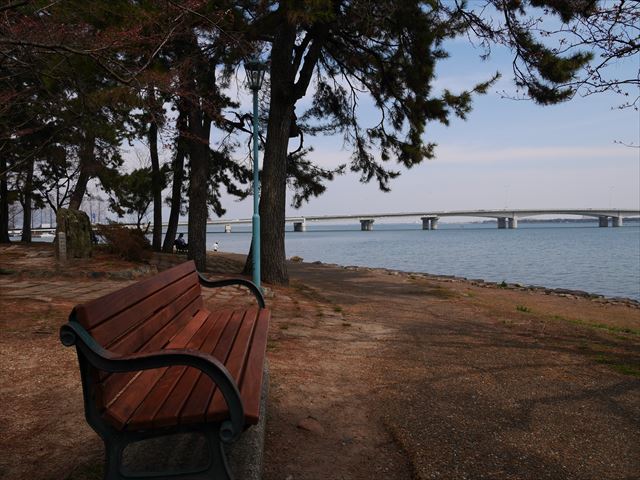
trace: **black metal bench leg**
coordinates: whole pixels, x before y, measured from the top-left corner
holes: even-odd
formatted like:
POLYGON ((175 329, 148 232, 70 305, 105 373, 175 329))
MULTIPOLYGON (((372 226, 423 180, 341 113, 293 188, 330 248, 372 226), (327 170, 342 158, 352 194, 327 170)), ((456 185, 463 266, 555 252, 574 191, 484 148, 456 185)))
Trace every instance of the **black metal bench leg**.
MULTIPOLYGON (((135 440, 124 435, 110 435, 104 438, 105 451, 104 480, 119 480, 153 478, 158 480, 171 478, 176 480, 180 478, 211 480, 235 480, 229 468, 223 442, 219 439, 219 428, 196 429, 205 435, 209 452, 209 466, 203 471, 154 473, 143 474, 123 471, 122 463, 123 459, 123 453, 128 444, 135 440)), ((145 438, 154 438, 151 436, 145 438)))
POLYGON ((227 456, 224 450, 224 444, 219 438, 219 433, 218 429, 208 430, 207 435, 207 441, 208 440, 211 464, 208 473, 212 479, 219 480, 233 480, 233 476, 228 466, 227 460, 227 456))
POLYGON ((105 451, 104 480, 121 480, 125 478, 120 471, 123 451, 126 445, 118 436, 113 436, 107 439, 104 439, 105 451))

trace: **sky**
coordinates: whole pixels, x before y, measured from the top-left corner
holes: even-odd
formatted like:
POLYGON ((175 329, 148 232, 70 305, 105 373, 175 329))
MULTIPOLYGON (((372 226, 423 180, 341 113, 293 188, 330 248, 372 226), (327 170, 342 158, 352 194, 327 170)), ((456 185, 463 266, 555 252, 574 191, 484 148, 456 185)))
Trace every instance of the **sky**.
MULTIPOLYGON (((409 170, 403 169, 400 177, 391 181, 391 192, 380 192, 376 183, 361 184, 358 174, 348 173, 329 183, 326 192, 297 209, 287 206, 287 216, 375 213, 429 210, 582 208, 640 208, 640 149, 618 143, 640 145, 640 115, 633 109, 617 109, 623 100, 614 94, 601 94, 584 97, 577 96, 569 102, 543 107, 530 102, 502 98, 502 91, 514 92, 510 53, 505 49, 494 49, 489 61, 480 61, 478 51, 465 40, 454 40, 445 45, 451 56, 438 64, 434 93, 446 87, 455 92, 468 88, 500 71, 504 75, 487 95, 475 97, 473 110, 465 121, 452 117, 449 127, 434 123, 427 126, 424 141, 437 143, 436 157, 409 170)), ((309 157, 319 165, 327 168, 348 162, 350 155, 338 137, 306 138, 306 144, 315 147, 309 157)), ((222 202, 228 213, 222 218, 250 218, 252 213, 252 199, 238 200, 226 195, 222 202)), ((640 57, 615 66, 622 74, 633 75, 640 57)), ((361 108, 362 123, 374 122, 378 117, 370 103, 361 108)), ((249 96, 239 89, 241 104, 248 109, 250 104, 249 96)), ((290 143, 290 150, 297 148, 297 138, 290 143)))
MULTIPOLYGON (((391 183, 391 192, 381 192, 375 183, 361 184, 357 174, 348 173, 331 182, 323 196, 313 199, 298 210, 288 206, 287 215, 309 215, 395 212, 425 210, 450 210, 520 208, 640 208, 640 149, 616 143, 640 145, 640 115, 632 109, 617 110, 622 98, 610 93, 576 98, 563 104, 543 107, 530 102, 501 98, 501 91, 513 91, 509 51, 496 49, 489 61, 479 61, 478 54, 466 41, 454 41, 448 47, 450 58, 439 63, 435 91, 446 87, 454 91, 472 87, 477 82, 489 78, 497 69, 504 75, 486 96, 475 97, 473 110, 465 121, 453 117, 448 127, 433 123, 427 126, 425 140, 437 143, 436 158, 409 169, 391 183)), ((306 139, 315 148, 310 157, 321 166, 330 167, 347 162, 351 153, 343 148, 340 137, 306 139)), ((251 199, 240 202, 225 197, 226 218, 247 218, 251 216, 251 199)), ((377 118, 375 111, 370 107, 361 109, 364 121, 377 118)), ((619 68, 631 71, 634 66, 626 64, 619 68)), ((295 138, 289 146, 293 150, 297 145, 295 138)))

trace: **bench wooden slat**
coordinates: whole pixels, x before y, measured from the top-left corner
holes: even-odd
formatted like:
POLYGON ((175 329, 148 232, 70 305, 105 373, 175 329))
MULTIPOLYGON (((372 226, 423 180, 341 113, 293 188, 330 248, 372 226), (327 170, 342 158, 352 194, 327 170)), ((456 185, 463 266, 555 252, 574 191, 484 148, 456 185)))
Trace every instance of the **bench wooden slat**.
POLYGON ((189 261, 167 270, 155 276, 132 285, 123 290, 113 292, 105 296, 76 307, 75 311, 77 320, 85 329, 89 330, 101 323, 105 320, 124 310, 167 285, 173 283, 183 277, 195 272, 195 264, 191 261, 189 261))
MULTIPOLYGON (((197 369, 189 368, 183 375, 170 398, 169 397, 154 419, 154 426, 159 427, 174 425, 178 420, 201 374, 197 369)), ((231 346, 241 322, 242 315, 238 316, 232 313, 225 325, 221 325, 223 331, 216 345, 209 348, 213 350, 213 355, 223 363, 231 346)))
MULTIPOLYGON (((209 377, 198 371, 198 378, 184 405, 181 410, 174 413, 180 416, 180 422, 196 423, 198 415, 203 418, 205 417, 202 413, 212 394, 215 386, 209 377)), ((224 324, 220 325, 216 332, 217 336, 201 347, 203 352, 215 355, 214 351, 223 340, 223 335, 228 329, 229 324, 233 325, 239 320, 236 318, 239 313, 229 310, 224 320, 224 324)))
MULTIPOLYGON (((248 424, 253 425, 258 423, 260 411, 260 401, 262 389, 263 375, 263 366, 265 361, 270 311, 262 309, 259 313, 255 328, 251 345, 251 349, 247 361, 247 367, 244 372, 239 386, 244 408, 245 419, 248 424)), ((225 415, 226 411, 219 409, 211 411, 207 418, 211 420, 225 415)))
MULTIPOLYGON (((106 409, 104 413, 105 418, 120 429, 124 428, 128 420, 140 403, 146 396, 156 382, 167 368, 159 368, 161 369, 146 370, 141 372, 120 394, 106 409)), ((167 348, 182 348, 185 344, 197 350, 203 341, 210 329, 205 322, 209 312, 201 310, 196 315, 175 337, 167 346, 167 348)))
MULTIPOLYGON (((196 314, 200 308, 202 301, 200 297, 193 301, 158 332, 144 345, 136 351, 143 352, 150 352, 157 351, 165 347, 185 326, 196 314)), ((107 402, 120 392, 136 373, 121 373, 107 374, 103 372, 101 387, 103 397, 107 402)))
POLYGON ((160 310, 166 307, 171 307, 173 303, 186 291, 192 288, 197 289, 197 293, 200 294, 200 287, 198 281, 197 273, 192 273, 142 299, 137 303, 126 310, 117 314, 100 324, 90 330, 91 335, 101 344, 104 345, 111 350, 111 344, 132 331, 137 332, 140 325, 160 310))
MULTIPOLYGON (((251 308, 245 312, 242 326, 233 344, 232 349, 227 358, 225 364, 231 376, 235 379, 238 386, 241 385, 242 374, 246 365, 246 361, 250 350, 250 346, 254 331, 258 314, 258 308, 251 308)), ((202 409, 204 414, 201 421, 205 421, 210 411, 212 416, 217 412, 227 412, 226 402, 220 391, 216 391, 210 403, 202 409)))
MULTIPOLYGON (((195 285, 186 289, 169 304, 164 306, 138 325, 135 329, 122 336, 114 343, 108 347, 110 351, 117 353, 129 353, 138 352, 153 336, 182 312, 186 308, 190 306, 199 310, 202 304, 199 286, 195 285)), ((167 332, 163 332, 165 336, 165 344, 171 339, 166 337, 167 332)))
MULTIPOLYGON (((214 383, 206 376, 200 375, 198 383, 193 390, 186 405, 181 411, 180 418, 180 423, 200 423, 206 421, 206 410, 217 389, 214 383)), ((230 345, 231 352, 232 352, 239 338, 247 328, 246 313, 242 311, 234 311, 231 322, 239 324, 238 330, 230 345)), ((225 360, 223 357, 228 345, 221 340, 219 343, 204 351, 208 352, 228 366, 229 354, 225 360)))
MULTIPOLYGON (((177 366, 166 369, 162 376, 129 420, 127 428, 142 429, 151 428, 153 425, 153 421, 166 400, 171 395, 187 367, 181 366, 177 366)), ((214 323, 213 329, 209 333, 209 337, 219 337, 227 321, 230 316, 230 312, 225 312, 221 311, 209 315, 206 321, 214 323)))

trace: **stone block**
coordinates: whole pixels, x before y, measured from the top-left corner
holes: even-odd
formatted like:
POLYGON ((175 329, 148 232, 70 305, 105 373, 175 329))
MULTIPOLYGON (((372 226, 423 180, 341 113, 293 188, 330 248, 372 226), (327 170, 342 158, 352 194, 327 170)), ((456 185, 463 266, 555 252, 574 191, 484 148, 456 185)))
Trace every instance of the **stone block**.
POLYGON ((59 248, 63 245, 58 245, 59 232, 62 232, 66 241, 66 258, 70 259, 75 258, 84 258, 91 257, 92 252, 91 227, 88 215, 84 212, 76 210, 66 209, 59 209, 56 218, 57 222, 56 235, 54 242, 54 246, 57 258, 61 259, 59 248))

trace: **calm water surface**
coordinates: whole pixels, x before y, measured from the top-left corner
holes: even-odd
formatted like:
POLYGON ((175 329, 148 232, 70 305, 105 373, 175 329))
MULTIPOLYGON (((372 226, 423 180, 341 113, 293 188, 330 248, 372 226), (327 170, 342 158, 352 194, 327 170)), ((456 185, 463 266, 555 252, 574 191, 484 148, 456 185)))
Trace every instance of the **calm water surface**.
MULTIPOLYGON (((419 224, 375 224, 372 232, 361 232, 358 225, 330 225, 307 223, 308 232, 296 233, 289 230, 286 234, 286 257, 298 255, 308 262, 317 261, 337 264, 387 268, 408 271, 479 278, 491 281, 503 281, 558 288, 575 289, 612 296, 622 296, 640 300, 640 227, 637 223, 618 228, 599 228, 592 224, 556 224, 552 223, 522 224, 515 230, 498 230, 494 224, 440 224, 440 230, 424 232, 419 224)), ((233 225, 234 233, 224 234, 222 228, 210 229, 208 236, 208 248, 217 240, 221 251, 247 253, 251 241, 250 227, 233 225)))

